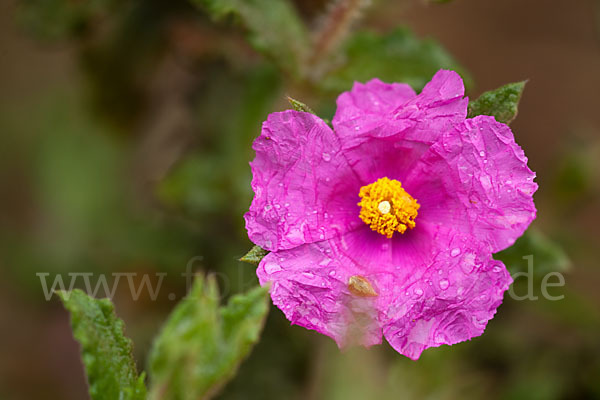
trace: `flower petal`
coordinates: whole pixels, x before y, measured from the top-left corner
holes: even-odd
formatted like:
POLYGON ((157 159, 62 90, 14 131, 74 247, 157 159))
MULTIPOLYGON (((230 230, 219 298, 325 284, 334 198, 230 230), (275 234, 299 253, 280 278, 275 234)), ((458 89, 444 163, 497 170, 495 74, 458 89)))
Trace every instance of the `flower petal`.
POLYGON ((501 262, 492 259, 488 249, 477 245, 472 237, 459 235, 449 236, 440 235, 436 240, 441 241, 447 239, 428 266, 414 270, 408 279, 398 280, 393 288, 393 299, 387 311, 388 322, 384 328, 384 336, 394 349, 412 359, 418 359, 423 350, 445 344, 452 345, 482 334, 488 321, 492 318, 512 280, 505 267, 501 262))
POLYGON ((466 119, 468 99, 463 99, 464 89, 461 77, 453 71, 440 70, 425 87, 419 95, 414 96, 405 85, 391 84, 384 84, 379 81, 371 81, 364 85, 356 84, 352 90, 339 96, 338 107, 333 123, 336 134, 340 137, 346 158, 363 181, 368 183, 382 176, 389 176, 394 171, 401 173, 410 169, 414 161, 418 159, 438 137, 454 123, 458 123, 466 119))
POLYGON ((253 177, 252 185, 255 195, 249 211, 245 216, 246 224, 250 239, 256 244, 269 251, 292 248, 305 243, 311 243, 340 234, 361 224, 357 212, 358 194, 361 184, 341 152, 339 141, 330 128, 320 118, 308 113, 290 110, 271 114, 263 126, 261 134, 252 144, 257 156, 251 164, 253 177))
POLYGON ((456 125, 453 130, 446 131, 424 156, 405 181, 406 189, 420 202, 419 220, 451 226, 458 231, 471 235, 488 244, 493 254, 509 246, 525 231, 536 215, 533 194, 536 190, 535 175, 527 165, 527 159, 522 150, 516 143, 509 127, 488 116, 480 116, 456 125))
POLYGON ((358 297, 350 293, 348 286, 349 278, 356 274, 352 262, 333 252, 326 240, 321 242, 302 245, 293 249, 269 253, 261 262, 257 270, 257 274, 261 285, 272 282, 270 292, 274 304, 281 309, 291 323, 314 330, 331 337, 342 347, 353 344, 368 346, 381 343, 382 337, 377 306, 378 297, 358 297))

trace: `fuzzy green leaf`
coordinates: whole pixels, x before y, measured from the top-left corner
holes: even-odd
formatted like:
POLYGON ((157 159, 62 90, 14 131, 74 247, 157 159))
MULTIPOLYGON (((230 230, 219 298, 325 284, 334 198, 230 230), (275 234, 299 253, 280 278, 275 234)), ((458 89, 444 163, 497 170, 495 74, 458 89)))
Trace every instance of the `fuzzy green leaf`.
POLYGON ((297 111, 307 112, 313 114, 317 115, 316 114, 309 106, 304 103, 301 102, 288 96, 287 95, 287 99, 290 104, 291 104, 293 109, 297 111))
POLYGON ((85 366, 88 381, 90 397, 94 400, 112 400, 116 399, 131 400, 144 400, 146 396, 146 389, 144 383, 144 374, 138 376, 134 360, 132 356, 132 341, 123 335, 124 325, 123 321, 116 317, 113 305, 109 299, 94 299, 80 290, 75 290, 71 292, 62 291, 56 292, 71 315, 71 325, 75 339, 80 343, 83 362, 85 366))
POLYGON ((445 68, 461 72, 467 84, 470 80, 458 64, 439 44, 432 40, 419 40, 409 30, 401 28, 383 36, 369 32, 360 32, 352 36, 346 43, 344 48, 345 60, 342 65, 330 71, 320 83, 324 89, 338 92, 350 89, 355 81, 364 82, 376 77, 387 82, 402 82, 410 84, 414 89, 421 89, 439 69, 445 68))
POLYGON ((263 249, 260 247, 255 245, 249 250, 247 254, 243 256, 240 260, 241 261, 253 264, 258 265, 263 258, 269 253, 268 251, 263 249))
POLYGON ((533 256, 532 260, 533 264, 534 277, 539 278, 550 272, 566 272, 571 266, 571 262, 561 245, 555 242, 538 230, 534 228, 530 228, 516 241, 514 245, 494 255, 495 258, 500 260, 505 263, 511 274, 527 271, 528 260, 523 257, 533 256))
POLYGON ((152 381, 149 398, 156 400, 190 400, 210 398, 228 381, 234 376, 239 365, 259 338, 268 310, 268 287, 257 287, 245 294, 233 296, 226 306, 219 307, 219 293, 215 278, 210 276, 206 278, 198 277, 190 293, 175 309, 164 326, 162 331, 155 341, 151 351, 149 368, 152 381))
POLYGON ((494 116, 497 121, 508 124, 516 118, 518 111, 518 105, 522 95, 525 85, 527 81, 522 81, 505 85, 497 89, 483 93, 480 97, 473 101, 469 101, 468 112, 468 117, 471 118, 480 115, 487 115, 494 116))
POLYGON ((238 19, 248 32, 251 44, 258 50, 270 57, 286 71, 298 74, 300 65, 307 52, 309 43, 307 32, 301 20, 291 4, 288 0, 193 0, 192 2, 202 8, 215 19, 220 20, 227 16, 232 15, 238 19))

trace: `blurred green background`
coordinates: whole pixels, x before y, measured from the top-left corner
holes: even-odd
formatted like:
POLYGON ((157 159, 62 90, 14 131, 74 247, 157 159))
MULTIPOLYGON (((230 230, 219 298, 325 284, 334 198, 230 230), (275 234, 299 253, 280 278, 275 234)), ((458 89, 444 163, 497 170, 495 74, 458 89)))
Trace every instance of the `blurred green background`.
MULTIPOLYGON (((72 339, 67 314, 56 298, 46 302, 38 273, 48 273, 48 282, 74 271, 106 275, 114 272, 167 273, 156 302, 144 293, 134 302, 126 285, 119 285, 113 299, 133 341, 139 368, 143 367, 152 338, 187 286, 181 274, 189 263, 195 269, 217 272, 222 291, 228 296, 257 285, 253 266, 236 261, 250 248, 242 216, 251 202, 249 161, 254 157, 250 146, 268 113, 288 108, 286 94, 308 104, 329 119, 335 110, 335 97, 355 79, 404 80, 419 90, 440 66, 456 68, 466 77, 470 98, 506 83, 529 79, 513 129, 519 144, 523 147, 540 186, 535 198, 539 213, 531 234, 503 257, 512 273, 527 269, 523 255, 534 254, 533 289, 538 301, 506 299, 482 337, 454 346, 427 350, 417 363, 400 356, 386 345, 340 352, 330 339, 289 324, 278 309, 272 309, 261 341, 218 398, 229 399, 587 399, 600 398, 600 229, 600 100, 600 3, 593 0, 456 0, 442 4, 424 0, 376 1, 353 18, 352 30, 310 56, 310 35, 302 27, 318 32, 327 19, 327 0, 298 0, 288 3, 263 0, 225 2, 263 10, 210 18, 227 12, 206 6, 211 1, 115 0, 7 0, 0 2, 0 364, 0 399, 85 399, 87 391, 77 343, 72 339), (539 288, 544 275, 553 271, 564 273, 566 286, 548 289, 559 301, 544 300, 539 288), (286 19, 288 11, 299 14, 303 26, 286 19)), ((528 285, 522 278, 515 283, 515 293, 525 294, 528 285)))

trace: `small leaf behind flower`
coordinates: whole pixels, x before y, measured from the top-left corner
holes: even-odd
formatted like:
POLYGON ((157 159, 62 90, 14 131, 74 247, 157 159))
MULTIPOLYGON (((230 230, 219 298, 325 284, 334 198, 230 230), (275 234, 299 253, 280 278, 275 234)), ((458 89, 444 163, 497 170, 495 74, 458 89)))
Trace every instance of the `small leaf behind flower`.
POLYGON ((307 105, 291 97, 287 96, 287 98, 288 102, 292 105, 293 109, 297 111, 307 112, 316 115, 316 113, 307 105))
POLYGON ((527 81, 510 83, 499 88, 484 93, 477 99, 469 102, 468 109, 468 117, 471 118, 480 115, 487 115, 494 116, 498 122, 509 124, 516 118, 518 111, 518 105, 522 95, 525 85, 527 81))
POLYGON ((263 249, 260 247, 255 245, 255 246, 250 249, 247 254, 240 258, 240 261, 246 262, 252 264, 258 265, 263 258, 269 253, 268 251, 263 249))
POLYGON ((153 345, 150 355, 149 369, 152 380, 150 399, 159 400, 190 400, 211 398, 228 381, 234 376, 239 365, 259 338, 268 310, 268 287, 257 287, 242 295, 233 296, 226 306, 219 307, 219 291, 214 277, 210 276, 206 278, 198 277, 190 293, 174 310, 153 345))
POLYGON ((109 400, 113 399, 134 400, 146 400, 146 389, 144 383, 144 374, 138 376, 134 360, 132 356, 132 341, 123 335, 124 325, 123 321, 117 318, 114 312, 114 307, 109 299, 94 299, 80 290, 69 292, 62 291, 56 292, 71 315, 71 324, 74 336, 81 346, 81 353, 87 376, 90 397, 94 400, 109 400))

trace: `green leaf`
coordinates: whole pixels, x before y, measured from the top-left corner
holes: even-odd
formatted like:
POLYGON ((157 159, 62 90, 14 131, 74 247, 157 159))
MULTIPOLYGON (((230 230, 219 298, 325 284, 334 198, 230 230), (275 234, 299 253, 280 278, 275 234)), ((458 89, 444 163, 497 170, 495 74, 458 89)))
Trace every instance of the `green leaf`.
POLYGON ((186 400, 205 399, 211 397, 228 381, 234 376, 239 365, 259 338, 268 310, 268 287, 257 287, 245 294, 233 296, 227 305, 219 308, 219 298, 218 287, 213 276, 205 278, 198 277, 190 293, 174 310, 154 344, 150 354, 150 373, 153 380, 149 398, 157 400, 186 400))
POLYGON ((480 115, 487 115, 494 116, 497 121, 508 124, 516 118, 518 111, 518 105, 522 95, 523 90, 527 81, 522 81, 505 85, 497 89, 483 93, 480 97, 473 101, 469 101, 468 112, 468 117, 471 118, 480 115))
POLYGON ((383 36, 369 32, 359 32, 352 36, 346 43, 344 47, 345 61, 342 65, 330 71, 320 83, 321 87, 327 90, 338 92, 350 89, 355 81, 363 82, 376 78, 389 82, 406 82, 416 89, 421 89, 440 68, 455 70, 462 74, 467 84, 470 80, 454 59, 438 44, 432 40, 421 40, 417 38, 407 29, 401 28, 383 36))
POLYGON ((305 104, 288 96, 287 97, 288 102, 292 105, 293 109, 297 111, 299 111, 306 112, 317 115, 316 114, 308 105, 305 104))
POLYGON ((144 383, 144 374, 138 376, 134 360, 132 356, 132 341, 123 335, 124 325, 123 321, 117 318, 114 312, 114 307, 109 299, 94 299, 80 290, 75 290, 71 292, 62 291, 56 292, 71 315, 71 325, 75 339, 80 343, 83 362, 85 366, 89 387, 90 396, 94 400, 112 400, 116 399, 131 400, 144 400, 146 396, 146 389, 144 383))
POLYGON ((247 254, 243 256, 240 260, 241 261, 253 264, 258 265, 263 258, 270 252, 266 250, 265 250, 260 247, 255 245, 249 250, 247 254))
POLYGON ((296 11, 288 0, 192 0, 192 2, 207 11, 213 18, 218 20, 230 15, 236 16, 249 33, 249 40, 254 47, 273 59, 282 69, 299 75, 300 66, 307 53, 308 47, 310 42, 305 28, 296 11))
POLYGON ((534 276, 539 279, 550 272, 566 272, 571 266, 571 262, 561 245, 553 241, 540 231, 533 228, 530 228, 509 248, 495 254, 494 258, 498 259, 505 263, 511 274, 518 272, 527 272, 528 261, 525 257, 532 256, 534 276))

